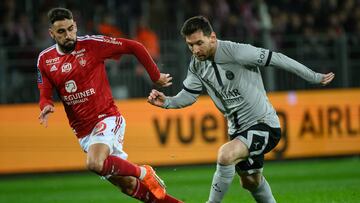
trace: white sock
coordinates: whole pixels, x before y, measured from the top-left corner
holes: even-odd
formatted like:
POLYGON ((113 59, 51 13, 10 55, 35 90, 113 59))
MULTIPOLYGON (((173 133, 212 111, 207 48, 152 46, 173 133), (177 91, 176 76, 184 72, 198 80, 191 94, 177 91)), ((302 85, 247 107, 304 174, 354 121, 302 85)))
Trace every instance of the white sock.
POLYGON ((211 187, 210 189, 210 193, 208 203, 220 203, 223 199, 223 198, 229 187, 233 179, 235 172, 235 166, 233 165, 229 165, 225 166, 223 165, 217 164, 217 168, 215 173, 214 174, 211 187))
POLYGON ((253 191, 251 191, 252 196, 253 196, 257 203, 276 203, 276 201, 272 193, 270 186, 266 180, 263 176, 260 184, 257 189, 256 189, 253 191))
POLYGON ((146 172, 146 168, 145 168, 141 166, 140 167, 140 171, 141 169, 139 179, 142 180, 143 180, 144 176, 145 178, 146 172))

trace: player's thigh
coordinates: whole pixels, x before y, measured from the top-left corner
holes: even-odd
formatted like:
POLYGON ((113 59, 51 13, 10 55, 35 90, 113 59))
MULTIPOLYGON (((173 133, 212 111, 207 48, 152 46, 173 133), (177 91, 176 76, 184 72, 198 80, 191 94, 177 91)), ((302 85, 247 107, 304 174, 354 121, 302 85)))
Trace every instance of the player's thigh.
POLYGON ((79 141, 81 146, 85 152, 87 152, 89 159, 101 159, 105 160, 108 155, 113 155, 125 159, 127 158, 127 154, 123 150, 123 143, 125 131, 125 125, 126 127, 125 119, 121 116, 111 116, 113 117, 108 117, 101 121, 97 123, 90 135, 80 139, 79 141))
POLYGON ((242 132, 230 136, 232 140, 236 140, 237 139, 242 141, 246 146, 249 151, 249 157, 264 154, 268 152, 274 148, 276 146, 280 139, 281 133, 280 128, 273 128, 263 123, 259 123, 250 127, 250 128, 242 132))
POLYGON ((261 173, 263 169, 264 159, 264 154, 270 151, 276 146, 280 139, 281 133, 280 128, 273 128, 265 124, 261 123, 253 126, 248 129, 247 130, 237 134, 231 135, 231 139, 235 140, 237 139, 242 141, 246 146, 249 152, 249 156, 245 159, 236 164, 236 170, 239 175, 247 174, 248 175, 257 173, 261 173))
POLYGON ((106 159, 110 152, 108 145, 101 143, 98 143, 90 145, 87 155, 87 160, 88 162, 95 161, 102 161, 102 162, 106 159))
POLYGON ((237 139, 234 139, 230 141, 221 146, 218 153, 218 162, 221 164, 233 164, 238 162, 246 158, 249 154, 247 147, 241 140, 237 139))

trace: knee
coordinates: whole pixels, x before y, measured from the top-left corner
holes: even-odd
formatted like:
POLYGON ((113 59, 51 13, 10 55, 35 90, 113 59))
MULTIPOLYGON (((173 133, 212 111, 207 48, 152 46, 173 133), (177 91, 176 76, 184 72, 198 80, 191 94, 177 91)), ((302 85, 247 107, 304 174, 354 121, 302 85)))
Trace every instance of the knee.
POLYGON ((255 176, 248 176, 244 177, 241 177, 241 183, 243 188, 247 190, 252 191, 256 190, 259 186, 261 181, 261 176, 260 178, 255 176))
POLYGON ((244 160, 248 155, 248 150, 246 146, 242 141, 235 139, 221 146, 218 152, 218 163, 222 164, 223 165, 228 165, 237 163, 240 161, 244 160))
POLYGON ((218 153, 218 161, 216 161, 220 164, 224 165, 228 165, 232 164, 232 157, 230 156, 231 155, 225 152, 220 150, 218 153))
POLYGON ((86 165, 88 170, 89 170, 96 173, 101 173, 101 172, 103 168, 104 160, 99 158, 88 157, 87 160, 86 165))
POLYGON ((229 150, 226 146, 222 146, 219 150, 218 152, 218 156, 217 161, 219 164, 225 165, 229 165, 233 164, 236 159, 236 156, 235 158, 232 152, 230 148, 229 150))

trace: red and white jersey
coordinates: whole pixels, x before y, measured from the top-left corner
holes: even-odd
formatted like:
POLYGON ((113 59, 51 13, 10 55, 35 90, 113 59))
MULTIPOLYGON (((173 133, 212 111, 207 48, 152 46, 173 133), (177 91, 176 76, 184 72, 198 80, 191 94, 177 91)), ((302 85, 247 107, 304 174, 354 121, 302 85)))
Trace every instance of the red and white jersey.
POLYGON ((153 81, 157 81, 160 77, 160 73, 156 65, 144 47, 138 42, 121 38, 114 38, 103 36, 86 36, 82 37, 78 37, 74 51, 69 54, 64 54, 56 44, 46 49, 39 54, 37 65, 38 69, 38 87, 40 91, 40 108, 42 109, 47 105, 52 104, 52 90, 55 89, 63 104, 70 124, 79 139, 89 134, 97 123, 107 117, 120 114, 113 100, 111 90, 107 76, 104 63, 105 59, 118 59, 123 54, 134 54, 146 69, 153 81))

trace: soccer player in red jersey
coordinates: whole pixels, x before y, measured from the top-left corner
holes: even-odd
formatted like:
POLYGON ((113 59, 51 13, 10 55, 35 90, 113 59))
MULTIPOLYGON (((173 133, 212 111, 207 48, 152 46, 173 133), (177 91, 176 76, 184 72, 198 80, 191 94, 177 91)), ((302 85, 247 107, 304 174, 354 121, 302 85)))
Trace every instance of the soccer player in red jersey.
POLYGON ((39 118, 41 124, 47 126, 49 115, 55 111, 52 98, 52 90, 55 89, 63 104, 70 124, 77 137, 82 148, 87 154, 87 168, 105 178, 121 189, 123 193, 145 202, 158 203, 165 202, 169 203, 182 202, 167 194, 162 180, 158 177, 149 165, 139 166, 126 160, 127 154, 122 150, 125 127, 125 120, 114 103, 105 69, 104 60, 109 59, 116 59, 125 54, 132 54, 140 61, 147 71, 152 81, 159 86, 166 87, 172 84, 170 75, 161 73, 147 51, 142 44, 132 40, 102 36, 77 36, 77 26, 70 10, 63 8, 52 8, 48 14, 50 23, 49 34, 55 40, 56 44, 46 49, 40 53, 37 61, 38 73, 38 86, 40 93, 40 99, 39 103, 41 111, 39 118))

